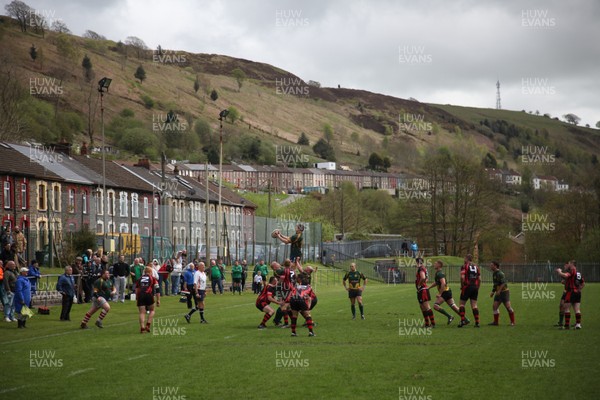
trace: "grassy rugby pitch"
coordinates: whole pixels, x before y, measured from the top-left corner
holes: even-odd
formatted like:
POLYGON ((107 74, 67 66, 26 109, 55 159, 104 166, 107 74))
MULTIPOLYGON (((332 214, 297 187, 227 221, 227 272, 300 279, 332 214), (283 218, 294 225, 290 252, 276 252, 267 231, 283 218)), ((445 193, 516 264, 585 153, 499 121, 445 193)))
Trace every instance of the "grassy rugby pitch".
MULTIPOLYGON (((441 313, 436 313, 436 329, 424 329, 413 284, 390 286, 370 281, 364 294, 366 320, 352 320, 349 301, 341 283, 328 285, 316 284, 319 302, 313 313, 316 337, 308 337, 306 328, 298 326, 298 337, 290 337, 290 329, 275 328, 270 320, 267 331, 256 330, 263 315, 253 306, 256 296, 247 291, 242 295, 209 295, 206 300, 207 325, 200 325, 197 312, 189 325, 183 317, 187 307, 174 296, 162 298, 151 334, 140 334, 135 303, 111 303, 112 309, 104 321, 104 330, 94 326, 95 314, 88 330, 79 330, 79 324, 90 304, 73 305, 70 322, 58 322, 60 306, 51 307, 51 315, 35 315, 24 330, 18 330, 15 323, 0 322, 1 364, 5 372, 0 387, 0 398, 11 399, 227 399, 503 399, 508 397, 534 399, 595 399, 600 337, 600 322, 595 305, 600 304, 600 284, 588 284, 583 292, 583 330, 561 331, 554 327, 562 286, 510 283, 511 298, 516 314, 516 327, 510 327, 506 310, 501 308, 500 327, 486 326, 492 319, 491 284, 482 284, 479 299, 482 326, 478 330, 471 325, 457 329, 458 318, 449 326, 441 313)), ((458 285, 451 283, 456 299, 458 285)), ((468 306, 466 315, 473 320, 468 306)))

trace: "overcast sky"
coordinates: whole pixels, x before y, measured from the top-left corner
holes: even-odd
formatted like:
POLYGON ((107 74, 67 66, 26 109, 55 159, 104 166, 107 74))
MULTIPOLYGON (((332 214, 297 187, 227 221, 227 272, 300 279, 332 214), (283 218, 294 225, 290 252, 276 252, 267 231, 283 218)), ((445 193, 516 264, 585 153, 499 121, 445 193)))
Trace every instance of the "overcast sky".
MULTIPOLYGON (((424 102, 495 108, 496 102, 496 81, 500 80, 503 109, 547 112, 554 117, 573 112, 593 127, 600 118, 600 1, 596 0, 418 0, 310 0, 306 1, 276 0, 77 0, 27 0, 27 4, 45 14, 48 20, 62 19, 75 34, 82 35, 88 28, 116 41, 131 36, 138 36, 151 48, 176 49, 199 53, 216 53, 268 63, 291 72, 306 80, 317 80, 323 85, 363 89, 404 98, 412 97, 424 102)), ((3 13, 8 0, 1 0, 3 13)))

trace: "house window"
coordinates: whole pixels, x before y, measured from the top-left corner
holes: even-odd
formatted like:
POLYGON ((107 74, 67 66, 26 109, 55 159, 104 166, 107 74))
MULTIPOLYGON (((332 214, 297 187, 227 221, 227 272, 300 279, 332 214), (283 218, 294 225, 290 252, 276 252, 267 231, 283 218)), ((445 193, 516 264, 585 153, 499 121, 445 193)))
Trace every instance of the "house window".
POLYGON ((52 188, 52 194, 53 194, 52 198, 53 202, 52 203, 53 211, 59 212, 61 211, 60 190, 60 186, 56 185, 55 184, 52 188))
POLYGON ((41 183, 38 186, 38 209, 41 210, 46 210, 47 206, 46 201, 46 185, 41 183))
POLYGON ((27 210, 29 201, 28 196, 28 186, 26 182, 22 183, 21 184, 21 206, 22 210, 27 210))
POLYGON ((87 191, 83 191, 82 194, 82 212, 83 214, 87 214, 88 212, 88 198, 87 191))
POLYGON ((149 199, 146 197, 144 197, 143 202, 143 208, 144 218, 149 218, 149 199))
POLYGON ((137 235, 139 234, 139 225, 137 223, 133 223, 132 226, 132 234, 137 235))
POLYGON ((143 232, 144 230, 144 235, 146 236, 150 236, 150 228, 148 227, 144 227, 143 232))
POLYGON ((154 219, 158 219, 159 217, 159 215, 158 210, 159 212, 158 203, 158 198, 154 198, 153 200, 154 206, 154 219))
POLYGON ((129 229, 128 224, 124 223, 121 223, 120 225, 119 232, 122 233, 128 233, 129 229))
POLYGON ((123 217, 127 217, 128 213, 128 196, 126 192, 120 192, 120 216, 123 217))
POLYGON ((4 208, 11 208, 11 186, 10 181, 6 180, 3 185, 4 204, 4 208))
POLYGON ((134 193, 131 196, 131 203, 132 213, 132 217, 137 218, 139 217, 138 204, 138 194, 134 193))
POLYGON ((74 213, 75 211, 75 190, 73 189, 69 189, 68 196, 68 210, 70 213, 74 213))
POLYGON ((174 215, 175 221, 179 221, 180 219, 180 210, 178 206, 178 202, 174 200, 173 202, 172 200, 172 206, 174 210, 174 215))
POLYGON ((115 199, 115 193, 111 191, 109 191, 108 194, 108 215, 114 215, 115 199))

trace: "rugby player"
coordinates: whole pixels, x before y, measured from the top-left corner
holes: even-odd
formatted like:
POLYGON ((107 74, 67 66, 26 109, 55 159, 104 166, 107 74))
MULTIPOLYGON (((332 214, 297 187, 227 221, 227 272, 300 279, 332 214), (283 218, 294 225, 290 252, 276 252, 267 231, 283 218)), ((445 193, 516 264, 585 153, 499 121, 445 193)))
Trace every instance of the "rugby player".
POLYGON ((461 280, 461 292, 459 309, 461 320, 458 326, 460 328, 468 324, 470 321, 465 318, 465 305, 467 300, 470 300, 470 303, 475 321, 475 327, 479 328, 479 311, 477 305, 477 301, 480 282, 480 268, 472 262, 472 255, 467 254, 464 260, 464 264, 460 272, 461 280))
POLYGON ((105 269, 99 278, 95 281, 93 285, 92 306, 85 315, 80 326, 83 329, 88 329, 87 323, 88 323, 92 315, 100 309, 102 310, 95 324, 98 328, 103 328, 103 320, 110 310, 110 306, 108 302, 116 292, 116 291, 110 278, 109 270, 105 269))
POLYGON ((452 295, 452 291, 448 286, 445 275, 442 270, 443 266, 443 261, 438 260, 433 264, 436 271, 434 281, 428 289, 435 287, 437 287, 438 291, 434 305, 434 309, 444 315, 448 318, 448 325, 454 320, 454 317, 445 311, 441 306, 445 301, 455 313, 460 316, 459 308, 455 303, 452 295))
POLYGON ((309 331, 309 337, 315 336, 313 329, 313 323, 310 311, 312 299, 314 297, 311 286, 308 282, 308 274, 304 273, 296 274, 296 285, 293 289, 290 298, 290 307, 292 312, 291 321, 291 331, 292 329, 291 337, 297 337, 296 329, 298 314, 299 313, 303 316, 306 321, 306 325, 309 331))
POLYGON ((415 284, 417 291, 417 297, 422 314, 424 318, 424 326, 435 328, 435 323, 434 314, 429 304, 430 298, 430 293, 427 284, 428 276, 428 272, 425 266, 422 258, 419 257, 415 259, 416 263, 415 265, 417 269, 415 284))
POLYGON ((577 272, 575 262, 576 261, 572 260, 565 265, 565 270, 558 268, 557 271, 560 276, 565 279, 565 288, 566 292, 564 304, 564 319, 565 317, 564 325, 561 329, 570 329, 571 306, 575 312, 576 320, 575 329, 581 329, 581 312, 580 308, 581 296, 581 291, 585 285, 584 280, 580 272, 577 272))
POLYGON ((155 296, 156 298, 156 306, 160 306, 160 287, 158 281, 153 276, 153 267, 145 267, 144 273, 136 283, 136 291, 137 305, 139 312, 140 333, 150 332, 150 328, 152 323, 155 312, 155 296), (149 311, 147 321, 146 320, 147 311, 149 311))
POLYGON ((350 271, 347 272, 343 278, 343 283, 344 287, 348 292, 348 294, 351 304, 352 319, 354 320, 356 316, 355 302, 358 300, 361 319, 365 319, 363 302, 362 297, 362 293, 366 286, 368 280, 364 275, 356 270, 356 264, 352 263, 350 267, 350 271), (345 284, 347 280, 349 287, 345 284), (362 278, 363 285, 360 284, 362 278))
POLYGON ((510 293, 508 287, 507 280, 503 272, 499 268, 499 263, 493 260, 490 264, 490 268, 493 273, 493 288, 490 297, 494 297, 493 310, 493 315, 494 321, 488 325, 497 326, 499 323, 499 309, 501 302, 505 306, 508 312, 511 323, 511 327, 515 325, 515 320, 514 311, 511 306, 510 299, 510 293))
POLYGON ((273 309, 270 305, 270 303, 274 303, 282 305, 284 301, 276 299, 275 294, 277 281, 277 277, 273 276, 269 280, 268 284, 264 288, 258 297, 256 301, 256 306, 260 311, 265 313, 262 322, 258 325, 258 329, 266 329, 266 324, 268 320, 272 317, 275 311, 273 309))

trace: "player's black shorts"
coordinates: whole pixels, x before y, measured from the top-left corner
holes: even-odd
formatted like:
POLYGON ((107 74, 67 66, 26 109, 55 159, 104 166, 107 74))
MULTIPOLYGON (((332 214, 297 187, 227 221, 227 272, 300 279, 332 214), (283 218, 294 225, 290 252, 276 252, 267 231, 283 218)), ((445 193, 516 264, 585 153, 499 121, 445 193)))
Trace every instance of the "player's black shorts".
POLYGON ((510 301, 510 294, 509 290, 505 290, 507 291, 502 291, 499 295, 495 295, 494 298, 494 302, 506 303, 510 301))
POLYGON ((474 286, 467 286, 462 289, 461 292, 460 300, 462 301, 473 300, 477 300, 478 296, 478 290, 480 289, 474 286))
POLYGON ((206 296, 206 290, 197 290, 197 300, 200 302, 204 301, 204 300, 206 296))
POLYGON ((241 283, 242 279, 243 278, 232 278, 233 283, 241 283))
POLYGON ((417 297, 419 304, 426 302, 431 300, 430 295, 429 289, 424 289, 417 292, 417 297))
POLYGON ((312 298, 311 307, 310 305, 310 310, 312 310, 317 304, 318 299, 316 296, 313 300, 312 298))
POLYGON ((290 307, 292 310, 300 312, 309 310, 308 306, 304 300, 300 298, 298 298, 292 297, 290 301, 290 307))
POLYGON ((362 290, 358 289, 349 289, 348 293, 348 297, 351 298, 355 298, 359 296, 362 296, 362 290))
POLYGON ((441 293, 441 298, 446 302, 452 299, 453 298, 451 290, 446 290, 441 293))
POLYGON ((259 302, 261 303, 256 303, 256 308, 263 312, 265 307, 269 305, 271 303, 265 302, 259 302))
POLYGON ((565 303, 569 303, 573 304, 580 303, 581 301, 581 292, 573 292, 569 291, 566 293, 565 302, 565 303))
POLYGON ((146 306, 146 307, 150 306, 154 304, 154 296, 151 294, 145 293, 141 293, 139 297, 137 299, 137 306, 139 307, 146 306))

